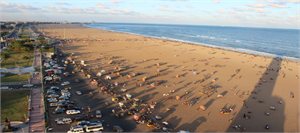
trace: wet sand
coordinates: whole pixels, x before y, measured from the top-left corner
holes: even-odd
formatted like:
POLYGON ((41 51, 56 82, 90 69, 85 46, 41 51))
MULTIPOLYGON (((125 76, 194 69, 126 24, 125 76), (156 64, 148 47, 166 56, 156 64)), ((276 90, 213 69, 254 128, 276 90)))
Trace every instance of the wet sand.
POLYGON ((300 83, 299 74, 300 66, 299 62, 283 59, 260 56, 196 45, 191 45, 186 43, 150 38, 141 36, 82 27, 78 25, 40 25, 40 30, 50 37, 69 40, 61 47, 65 53, 73 53, 77 61, 84 60, 95 74, 101 70, 106 70, 112 78, 111 83, 127 84, 121 87, 134 96, 142 99, 147 102, 157 102, 158 106, 153 113, 163 117, 163 120, 168 121, 175 130, 202 131, 283 131, 289 132, 294 131, 298 131, 299 107, 299 89, 300 83), (113 73, 114 68, 124 67, 126 69, 120 73, 113 73), (220 112, 221 108, 225 108, 225 113, 220 112), (264 129, 267 124, 270 129, 264 129))

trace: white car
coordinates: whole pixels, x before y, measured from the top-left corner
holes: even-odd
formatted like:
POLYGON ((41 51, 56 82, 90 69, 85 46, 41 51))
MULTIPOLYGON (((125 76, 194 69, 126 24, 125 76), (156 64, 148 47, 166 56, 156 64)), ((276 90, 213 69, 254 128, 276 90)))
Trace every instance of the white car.
POLYGON ((50 103, 50 107, 57 107, 58 105, 58 103, 50 103))
POLYGON ((32 84, 27 84, 23 85, 23 87, 29 88, 35 86, 32 84))
POLYGON ((61 95, 63 96, 61 96, 57 99, 62 100, 68 100, 70 98, 67 96, 61 95))
POLYGON ((75 114, 80 114, 82 112, 79 110, 68 110, 67 109, 66 114, 70 115, 75 114))
POLYGON ((55 119, 55 120, 58 125, 67 124, 71 124, 72 122, 71 118, 59 118, 55 119))
POLYGON ((72 119, 70 118, 64 118, 61 120, 65 123, 63 124, 71 124, 72 123, 72 119))
POLYGON ((66 132, 69 133, 84 133, 83 127, 81 126, 77 126, 75 127, 70 127, 72 128, 68 131, 66 132))
POLYGON ((52 98, 59 97, 59 95, 55 94, 49 94, 51 95, 47 95, 47 97, 52 98))
POLYGON ((96 118, 101 118, 102 116, 102 114, 100 110, 96 110, 95 115, 96 113, 96 118))
POLYGON ((48 98, 47 101, 51 103, 59 101, 55 98, 48 98))
POLYGON ((55 94, 55 91, 53 90, 49 90, 51 89, 47 90, 47 94, 55 94))
POLYGON ((76 91, 77 96, 78 95, 82 95, 82 92, 80 91, 76 91))
POLYGON ((51 86, 50 89, 53 90, 59 90, 59 87, 55 86, 51 86))
POLYGON ((56 120, 56 124, 61 125, 66 124, 61 120, 56 120))
POLYGON ((60 84, 63 86, 65 86, 70 84, 70 82, 68 81, 66 81, 60 84))
POLYGON ((71 97, 71 93, 69 92, 62 92, 61 94, 62 96, 71 97))

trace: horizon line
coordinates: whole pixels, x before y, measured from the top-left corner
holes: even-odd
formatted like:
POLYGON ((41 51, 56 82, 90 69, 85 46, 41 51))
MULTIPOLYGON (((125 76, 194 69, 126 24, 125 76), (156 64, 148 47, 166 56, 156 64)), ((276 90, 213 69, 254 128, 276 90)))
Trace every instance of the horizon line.
POLYGON ((296 28, 292 28, 276 27, 271 27, 253 26, 247 26, 229 25, 218 25, 200 24, 181 24, 163 23, 154 23, 132 22, 109 22, 91 21, 87 22, 71 21, 63 20, 65 21, 12 21, 0 20, 0 22, 34 22, 51 23, 75 23, 86 24, 84 23, 95 24, 103 23, 110 24, 140 24, 157 25, 166 25, 189 26, 203 26, 220 27, 238 28, 248 28, 265 29, 273 29, 290 30, 300 30, 300 27, 296 28))

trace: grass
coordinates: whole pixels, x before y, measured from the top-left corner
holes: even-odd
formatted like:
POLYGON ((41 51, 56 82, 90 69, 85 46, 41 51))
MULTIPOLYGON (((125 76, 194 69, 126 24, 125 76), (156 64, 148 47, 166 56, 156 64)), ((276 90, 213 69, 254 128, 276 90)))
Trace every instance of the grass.
POLYGON ((33 60, 34 55, 33 52, 27 52, 23 51, 25 52, 11 52, 9 56, 10 56, 9 58, 5 59, 1 62, 1 67, 4 68, 22 67, 25 67, 32 66, 33 60))
POLYGON ((43 52, 50 52, 54 53, 54 48, 52 47, 48 48, 43 48, 43 52))
POLYGON ((28 100, 30 92, 29 90, 1 90, 1 122, 5 121, 6 116, 9 120, 14 121, 25 121, 28 117, 28 100))
POLYGON ((28 80, 31 76, 31 74, 29 73, 21 74, 21 75, 9 73, 5 73, 5 76, 1 77, 1 82, 17 82, 28 81, 28 80))

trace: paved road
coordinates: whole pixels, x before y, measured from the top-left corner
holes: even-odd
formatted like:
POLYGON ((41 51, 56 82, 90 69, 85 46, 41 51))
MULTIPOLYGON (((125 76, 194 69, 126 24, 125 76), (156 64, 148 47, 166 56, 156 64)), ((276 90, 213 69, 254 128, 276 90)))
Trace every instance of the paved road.
MULTIPOLYGON (((44 111, 45 113, 44 107, 43 94, 41 88, 36 88, 31 90, 31 105, 29 121, 29 132, 45 132, 45 122, 44 111)), ((41 61, 41 57, 40 53, 38 49, 35 49, 34 53, 35 57, 33 65, 35 67, 39 67, 40 69, 41 61)), ((41 73, 35 73, 37 74, 33 74, 31 81, 32 84, 40 84, 41 82, 41 73)))

